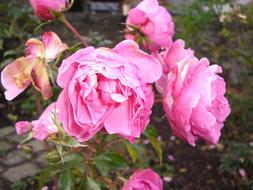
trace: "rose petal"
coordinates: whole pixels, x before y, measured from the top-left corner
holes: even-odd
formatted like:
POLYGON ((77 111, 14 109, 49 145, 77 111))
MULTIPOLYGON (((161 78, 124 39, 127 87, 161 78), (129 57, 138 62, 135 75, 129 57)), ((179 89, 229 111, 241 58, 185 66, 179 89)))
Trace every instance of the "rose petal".
POLYGON ((139 47, 134 41, 130 40, 125 40, 118 44, 113 50, 117 52, 123 56, 127 59, 139 69, 141 79, 145 82, 148 83, 152 83, 159 79, 161 77, 162 73, 162 68, 159 62, 155 58, 144 52, 139 49, 139 47))
POLYGON ((68 46, 66 44, 62 43, 61 39, 58 37, 56 33, 52 32, 44 32, 42 37, 42 41, 44 45, 45 49, 45 57, 47 62, 50 62, 57 58, 60 54, 68 48, 68 46))
POLYGON ((26 56, 32 56, 38 58, 44 58, 45 54, 45 48, 43 44, 40 40, 32 38, 28 40, 26 44, 27 48, 26 46, 26 56))
POLYGON ((2 84, 6 90, 5 92, 5 96, 8 101, 9 99, 9 101, 13 99, 27 88, 31 82, 31 76, 30 78, 32 68, 35 62, 34 58, 28 57, 21 57, 5 67, 3 70, 1 74, 1 80, 2 84))

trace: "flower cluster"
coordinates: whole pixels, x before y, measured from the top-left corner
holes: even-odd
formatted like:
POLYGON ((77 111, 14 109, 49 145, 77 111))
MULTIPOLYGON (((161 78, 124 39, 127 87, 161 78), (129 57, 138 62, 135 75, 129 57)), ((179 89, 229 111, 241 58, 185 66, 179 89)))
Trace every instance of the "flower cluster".
MULTIPOLYGON (((155 97, 152 84, 154 84, 162 97, 163 107, 168 119, 172 131, 180 138, 195 146, 195 141, 200 138, 215 145, 218 141, 223 124, 230 112, 230 106, 224 95, 226 91, 224 79, 217 74, 223 72, 219 65, 210 65, 206 58, 198 59, 190 48, 186 50, 184 40, 173 41, 174 25, 170 13, 155 0, 144 0, 136 7, 130 10, 126 23, 126 39, 116 45, 113 49, 101 47, 95 48, 90 46, 79 50, 63 60, 58 70, 57 83, 62 90, 56 102, 49 105, 39 119, 31 122, 23 121, 16 123, 17 134, 23 134, 30 131, 33 137, 39 140, 47 140, 50 136, 59 132, 59 127, 55 121, 56 116, 65 133, 81 142, 88 141, 94 138, 97 133, 115 134, 128 140, 133 143, 135 139, 140 137, 149 123, 151 112, 155 97), (145 51, 141 50, 140 45, 145 51)), ((27 41, 26 55, 16 60, 5 67, 1 74, 1 82, 6 90, 5 94, 6 100, 12 100, 32 83, 35 88, 40 91, 45 99, 49 99, 53 95, 49 79, 47 67, 54 60, 64 51, 68 48, 54 32, 45 32, 41 41, 37 39, 31 39, 27 41)), ((137 170, 124 185, 123 190, 139 189, 148 190, 161 190, 163 185, 159 176, 150 169, 145 170, 137 170)), ((66 0, 45 1, 35 0, 29 0, 37 16, 44 21, 54 19, 53 11, 60 13, 68 8, 70 3, 66 0)))

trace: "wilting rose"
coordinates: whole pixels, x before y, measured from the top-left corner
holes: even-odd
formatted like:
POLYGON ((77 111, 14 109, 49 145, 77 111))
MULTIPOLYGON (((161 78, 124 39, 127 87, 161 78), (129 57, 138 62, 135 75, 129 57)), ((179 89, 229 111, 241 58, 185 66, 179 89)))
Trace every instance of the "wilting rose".
POLYGON ((58 129, 55 123, 57 115, 56 105, 55 103, 51 103, 45 110, 42 114, 38 120, 35 120, 31 122, 33 129, 32 127, 33 137, 36 139, 42 141, 48 138, 50 135, 58 132, 58 129))
POLYGON ((143 46, 149 50, 153 51, 158 50, 162 47, 169 47, 172 42, 172 38, 174 34, 174 24, 172 20, 171 16, 168 12, 164 7, 160 6, 157 0, 144 0, 134 8, 129 11, 128 17, 126 22, 127 26, 127 33, 125 37, 128 39, 132 39, 137 41, 141 40, 143 46))
POLYGON ((223 124, 230 112, 230 107, 227 100, 224 96, 225 92, 226 92, 224 80, 216 73, 221 73, 222 71, 221 67, 214 65, 209 66, 209 62, 206 58, 199 60, 194 56, 192 50, 185 50, 183 41, 178 41, 171 47, 173 48, 163 55, 166 66, 168 68, 167 75, 163 75, 163 77, 158 83, 159 88, 163 95, 163 106, 172 129, 176 135, 183 139, 188 141, 188 143, 194 146, 197 139, 201 138, 213 144, 218 142, 220 135, 220 131, 223 126, 223 124))
POLYGON ((123 190, 163 190, 163 184, 162 180, 153 170, 149 169, 144 169, 146 170, 139 170, 135 171, 128 181, 124 186, 122 189, 123 190))
POLYGON ((69 5, 69 0, 29 0, 32 6, 37 17, 41 19, 42 20, 50 20, 54 19, 54 17, 51 13, 51 10, 57 12, 61 12, 65 10, 69 5))
POLYGON ((27 43, 26 53, 26 57, 22 57, 17 59, 12 63, 6 66, 3 70, 1 74, 1 80, 2 84, 6 90, 5 93, 5 97, 8 101, 13 99, 22 92, 32 83, 35 88, 42 93, 42 95, 45 99, 49 99, 52 95, 52 92, 48 75, 47 68, 47 64, 57 58, 58 55, 64 51, 68 47, 62 43, 58 36, 52 32, 45 32, 42 37, 42 41, 33 38, 28 40, 27 43))
POLYGON ((16 123, 15 122, 16 133, 19 135, 27 133, 31 128, 31 123, 27 121, 20 121, 16 123))
POLYGON ((96 48, 90 47, 77 51, 76 53, 64 60, 59 70, 57 80, 58 85, 64 89, 57 100, 57 108, 59 111, 59 117, 65 129, 68 134, 75 137, 80 141, 89 140, 92 136, 103 128, 110 134, 118 134, 130 140, 138 138, 148 124, 154 97, 151 86, 147 84, 156 81, 161 75, 161 67, 156 59, 140 50, 134 41, 127 40, 118 44, 114 49, 104 48, 96 48))

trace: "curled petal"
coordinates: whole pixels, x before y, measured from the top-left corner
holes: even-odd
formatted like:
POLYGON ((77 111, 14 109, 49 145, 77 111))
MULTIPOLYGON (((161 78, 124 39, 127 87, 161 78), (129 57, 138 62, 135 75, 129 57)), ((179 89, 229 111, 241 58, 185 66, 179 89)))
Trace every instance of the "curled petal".
POLYGON ((45 57, 47 62, 50 62, 57 58, 60 54, 68 48, 68 46, 66 44, 62 43, 61 39, 58 37, 56 33, 52 32, 44 32, 42 39, 43 45, 44 43, 45 51, 45 57))
POLYGON ((45 48, 43 44, 40 40, 32 38, 28 40, 26 44, 27 48, 26 46, 26 56, 31 56, 39 58, 44 58, 45 54, 45 48))
POLYGON ((49 99, 53 94, 52 95, 52 90, 50 85, 50 81, 48 76, 47 67, 46 69, 46 64, 43 60, 39 59, 37 59, 37 61, 33 68, 32 73, 32 81, 33 85, 37 90, 41 92, 44 99, 49 99))
POLYGON ((32 68, 35 62, 34 58, 28 57, 21 57, 5 67, 2 72, 1 75, 1 80, 2 84, 6 90, 5 93, 5 98, 9 101, 13 99, 27 88, 31 82, 31 76, 30 78, 32 68))

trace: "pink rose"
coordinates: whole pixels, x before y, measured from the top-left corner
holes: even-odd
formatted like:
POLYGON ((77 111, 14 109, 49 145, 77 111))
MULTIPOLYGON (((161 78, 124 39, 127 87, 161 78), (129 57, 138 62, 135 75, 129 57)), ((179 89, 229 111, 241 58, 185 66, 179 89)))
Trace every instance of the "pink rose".
POLYGON ((122 189, 123 190, 163 190, 163 184, 162 180, 153 170, 149 169, 144 169, 146 170, 139 170, 135 171, 133 175, 131 176, 129 180, 124 186, 122 189))
POLYGON ((44 140, 52 134, 58 132, 58 129, 54 121, 57 114, 56 105, 55 103, 51 103, 45 110, 42 114, 39 119, 31 122, 32 126, 33 126, 32 131, 33 133, 33 137, 38 140, 42 141, 44 140))
POLYGON ((59 37, 53 32, 44 32, 42 37, 42 41, 32 38, 27 41, 26 46, 27 44, 26 53, 26 57, 22 57, 17 59, 12 63, 6 66, 1 73, 1 80, 2 84, 6 90, 5 93, 5 97, 7 100, 11 100, 21 93, 32 83, 35 88, 42 93, 43 99, 48 99, 52 96, 52 92, 49 79, 47 68, 47 64, 57 58, 63 51, 67 49, 67 45, 62 43, 59 37))
POLYGON ((147 49, 151 51, 159 50, 162 47, 170 47, 174 33, 174 24, 172 20, 171 16, 168 12, 164 7, 160 6, 157 0, 144 0, 134 8, 129 11, 128 17, 126 22, 127 26, 127 33, 125 37, 128 39, 132 39, 137 40, 142 38, 142 45, 147 49))
POLYGON ((35 12, 36 16, 42 20, 50 20, 54 19, 54 17, 51 13, 50 10, 56 11, 57 12, 61 12, 65 10, 69 5, 69 0, 29 0, 35 12))
POLYGON ((30 122, 26 121, 20 121, 15 124, 16 132, 18 135, 24 134, 28 132, 30 130, 31 126, 30 122))
POLYGON ((66 131, 70 136, 74 136, 80 141, 84 141, 89 140, 92 136, 103 128, 110 134, 118 134, 130 140, 138 138, 148 124, 152 105, 153 105, 154 95, 149 84, 159 79, 162 71, 160 66, 156 59, 140 50, 137 44, 134 41, 126 40, 117 45, 114 49, 104 48, 97 48, 89 47, 78 51, 71 56, 64 60, 58 72, 57 83, 63 90, 58 99, 57 104, 57 108, 59 111, 59 117, 66 131))
POLYGON ((220 136, 220 132, 224 122, 231 110, 227 100, 224 96, 225 92, 226 92, 224 79, 216 74, 222 72, 221 66, 213 65, 209 66, 209 62, 206 58, 199 60, 194 56, 192 50, 184 50, 184 43, 180 40, 172 44, 172 48, 163 55, 166 66, 168 70, 157 84, 163 95, 163 106, 172 129, 176 135, 183 139, 189 141, 187 142, 195 147, 195 142, 199 137, 213 144, 218 142, 220 136))

